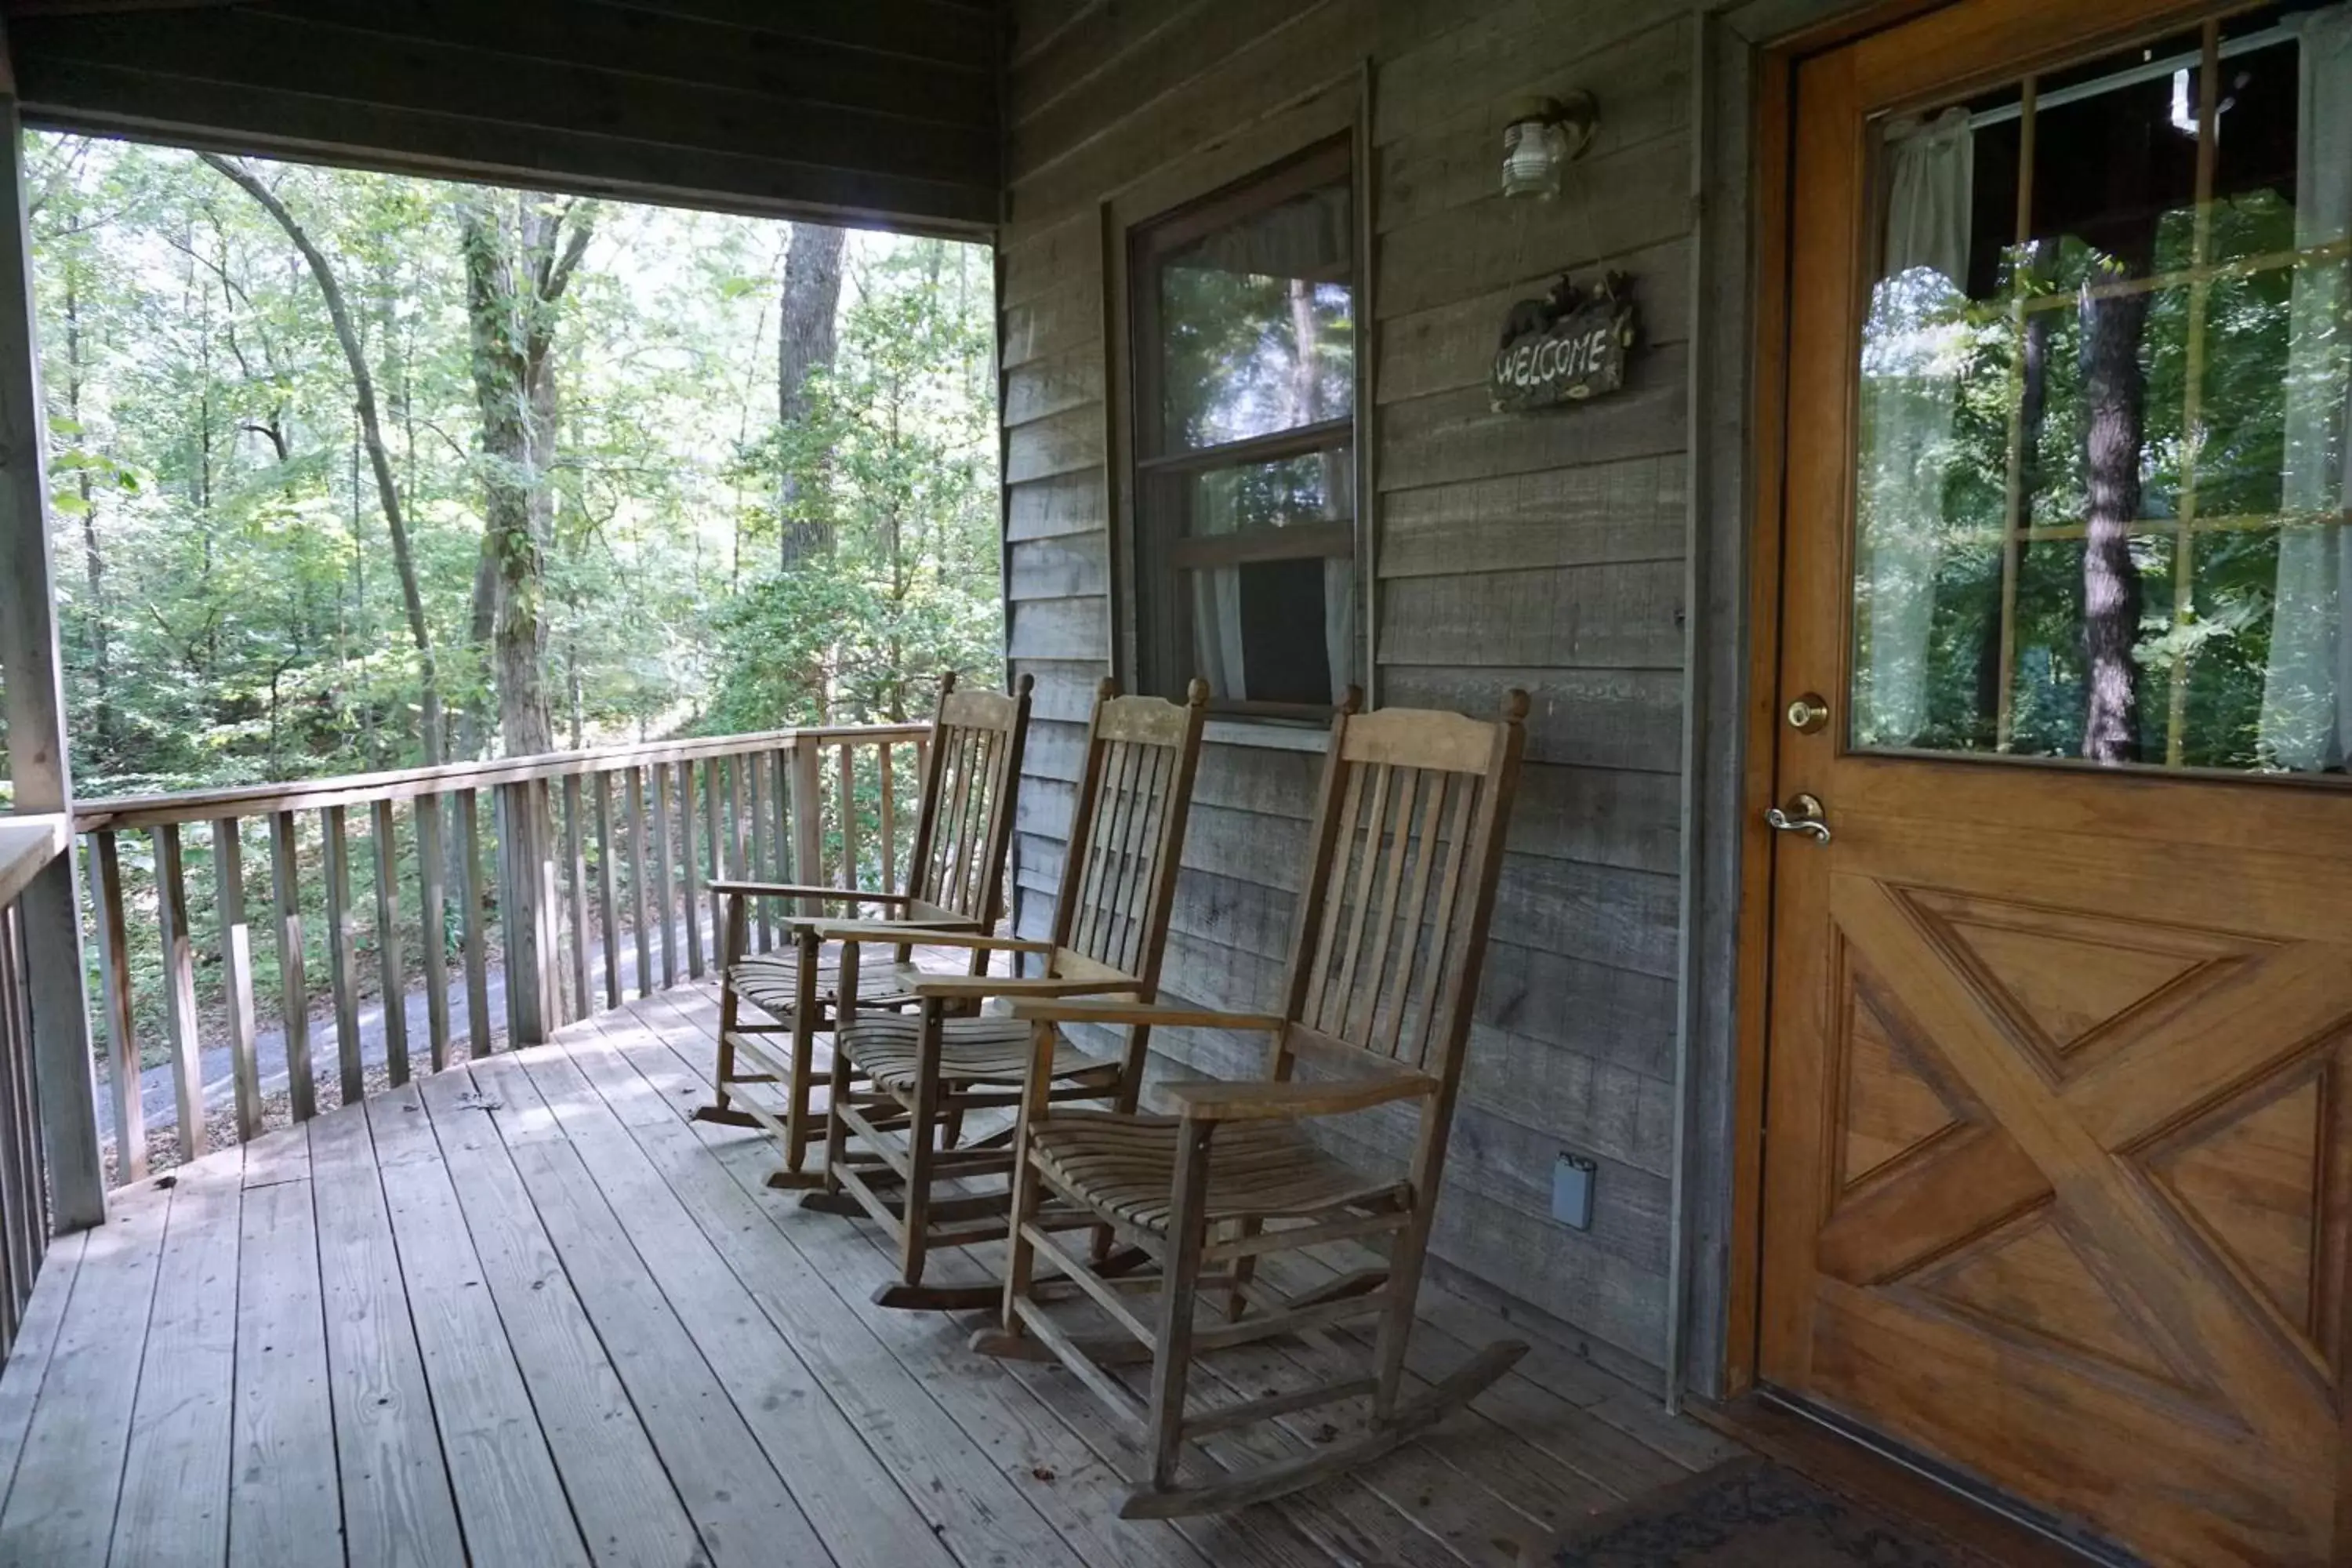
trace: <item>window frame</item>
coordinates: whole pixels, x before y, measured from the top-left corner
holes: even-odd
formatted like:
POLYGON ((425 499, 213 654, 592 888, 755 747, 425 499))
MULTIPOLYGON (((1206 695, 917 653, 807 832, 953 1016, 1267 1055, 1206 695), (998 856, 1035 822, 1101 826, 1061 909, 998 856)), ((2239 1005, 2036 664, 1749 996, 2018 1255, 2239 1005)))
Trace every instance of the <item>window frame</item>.
MULTIPOLYGON (((1113 668, 1132 689, 1178 697, 1194 671, 1189 617, 1176 611, 1184 570, 1247 561, 1349 557, 1352 618, 1348 683, 1367 686, 1373 669, 1375 500, 1371 437, 1373 324, 1369 138, 1360 72, 1279 116, 1282 124, 1195 154, 1129 187, 1102 204, 1111 510, 1113 668), (1344 417, 1196 450, 1161 452, 1157 332, 1146 337, 1158 304, 1150 258, 1254 212, 1331 182, 1344 177, 1350 201, 1349 279, 1353 298, 1351 408, 1344 417), (1166 540, 1154 537, 1143 496, 1150 479, 1171 473, 1210 470, 1346 446, 1356 503, 1349 521, 1282 529, 1287 539, 1166 540), (1346 530, 1345 551, 1327 530, 1346 530)), ((1334 704, 1274 703, 1217 697, 1211 705, 1223 731, 1263 733, 1328 723, 1334 704)))

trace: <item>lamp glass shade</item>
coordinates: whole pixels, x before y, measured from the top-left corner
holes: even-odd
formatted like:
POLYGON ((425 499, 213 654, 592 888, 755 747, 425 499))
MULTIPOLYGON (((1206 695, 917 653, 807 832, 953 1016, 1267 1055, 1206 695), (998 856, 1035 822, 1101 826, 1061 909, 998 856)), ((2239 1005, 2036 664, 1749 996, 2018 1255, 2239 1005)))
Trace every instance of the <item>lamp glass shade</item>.
POLYGON ((1566 130, 1553 120, 1528 119, 1512 122, 1505 130, 1502 192, 1507 197, 1556 197, 1561 187, 1561 173, 1570 154, 1566 130))

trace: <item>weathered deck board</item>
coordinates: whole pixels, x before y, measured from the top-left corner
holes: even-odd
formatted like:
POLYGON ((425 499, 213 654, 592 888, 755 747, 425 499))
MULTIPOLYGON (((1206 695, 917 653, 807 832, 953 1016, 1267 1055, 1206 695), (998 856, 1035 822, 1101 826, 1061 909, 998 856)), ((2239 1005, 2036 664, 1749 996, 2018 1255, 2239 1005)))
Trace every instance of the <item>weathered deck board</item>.
POLYGON ((355 1566, 460 1561, 464 1547, 422 1363, 362 1104, 310 1121, 313 1205, 316 1220, 347 1558, 355 1566))
POLYGON ((110 1194, 108 1225, 89 1234, 5 1505, 0 1511, 0 1562, 32 1563, 103 1563, 111 1536, 143 1345, 173 1191, 147 1184, 110 1194))
POLYGON ((691 1562, 698 1545, 695 1527, 574 1291, 470 1075, 461 1070, 423 1079, 421 1090, 472 1241, 536 1414, 593 1556, 600 1563, 665 1564, 691 1562))
MULTIPOLYGON (((714 994, 696 984, 565 1029, 556 1045, 481 1061, 181 1168, 176 1185, 122 1188, 107 1228, 59 1240, 0 1384, 0 1564, 246 1563, 591 1562, 601 1565, 805 1562, 822 1568, 1062 1568, 1108 1562, 1158 1568, 1319 1568, 1349 1562, 1487 1568, 1565 1522, 1721 1457, 1723 1445, 1585 1362, 1544 1349, 1439 1432, 1337 1483, 1223 1518, 1122 1522, 1115 1507, 1140 1456, 1059 1369, 978 1358, 965 1345, 973 1318, 885 1311, 868 1295, 892 1268, 873 1228, 808 1212, 763 1184, 774 1152, 761 1138, 687 1120, 713 1068, 714 994)), ((1430 1293, 1411 1370, 1433 1378, 1505 1326, 1475 1304, 1430 1293)), ((1301 1376, 1303 1350, 1207 1359, 1204 1401, 1248 1397, 1301 1376)), ((1242 1464, 1316 1441, 1319 1411, 1278 1430, 1223 1435, 1194 1462, 1242 1464)), ((1281 1265, 1307 1284, 1362 1258, 1338 1253, 1281 1265)), ((982 1278, 987 1252, 939 1258, 941 1279, 982 1278)))
MULTIPOLYGON (((320 1558, 320 1543, 339 1541, 341 1500, 317 1236, 308 1174, 254 1184, 256 1145, 249 1151, 242 1211, 229 1530, 241 1563, 297 1565, 320 1558)), ((274 1166, 308 1171, 307 1131, 298 1124, 289 1141, 300 1156, 274 1166)))
POLYGON ((413 1082, 365 1102, 413 1321, 467 1544, 476 1561, 586 1564, 587 1553, 462 1216, 450 1177, 413 1082))
POLYGON ((160 1567, 219 1562, 225 1554, 229 1530, 242 1173, 234 1153, 194 1167, 172 1192, 112 1537, 112 1561, 160 1567))

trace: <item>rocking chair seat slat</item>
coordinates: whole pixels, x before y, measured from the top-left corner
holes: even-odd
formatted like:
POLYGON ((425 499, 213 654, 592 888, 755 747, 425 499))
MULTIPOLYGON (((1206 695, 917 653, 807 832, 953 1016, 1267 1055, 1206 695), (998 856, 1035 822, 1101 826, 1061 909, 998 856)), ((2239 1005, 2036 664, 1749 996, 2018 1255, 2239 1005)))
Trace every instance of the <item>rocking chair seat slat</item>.
MULTIPOLYGON (((740 996, 781 1019, 790 1016, 799 994, 800 964, 795 951, 783 950, 742 959, 727 972, 726 982, 740 996)), ((865 1008, 910 1005, 915 999, 912 987, 926 973, 915 963, 861 963, 858 1005, 865 1008)), ((816 974, 819 1003, 828 1005, 836 998, 839 973, 837 963, 821 962, 816 974)))
MULTIPOLYGON (((940 1073, 943 1083, 1020 1085, 1027 1070, 1034 1026, 1010 1018, 988 1016, 941 1020, 940 1073)), ((917 1016, 864 1016, 842 1029, 837 1046, 879 1089, 910 1094, 916 1082, 921 1021, 917 1016)), ((1052 1071, 1056 1079, 1117 1073, 1121 1064, 1116 1059, 1090 1056, 1065 1039, 1058 1039, 1052 1071)))
MULTIPOLYGON (((1402 1208, 1410 1202, 1410 1182, 1365 1173, 1319 1150, 1290 1122, 1266 1121, 1234 1125, 1221 1131, 1210 1154, 1205 1214, 1208 1221, 1307 1216, 1346 1207, 1402 1208)), ((1171 1205, 1181 1126, 1176 1118, 1065 1111, 1031 1127, 1031 1149, 1046 1178, 1074 1201, 1095 1213, 1158 1234, 1165 1234, 1171 1205)))

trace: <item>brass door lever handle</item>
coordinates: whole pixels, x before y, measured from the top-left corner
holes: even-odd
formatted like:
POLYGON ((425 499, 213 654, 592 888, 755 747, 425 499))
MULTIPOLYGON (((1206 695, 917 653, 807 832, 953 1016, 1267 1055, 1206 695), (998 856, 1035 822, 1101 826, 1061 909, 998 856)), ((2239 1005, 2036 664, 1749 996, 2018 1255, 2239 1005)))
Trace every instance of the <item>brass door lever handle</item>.
POLYGON ((1831 842, 1832 837, 1821 800, 1808 793, 1801 793, 1792 797, 1785 806, 1776 805, 1768 809, 1764 816, 1767 825, 1777 832, 1804 834, 1825 845, 1831 842))

